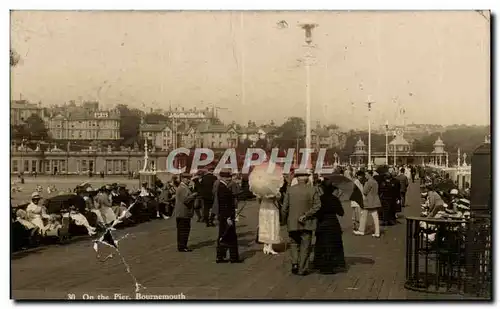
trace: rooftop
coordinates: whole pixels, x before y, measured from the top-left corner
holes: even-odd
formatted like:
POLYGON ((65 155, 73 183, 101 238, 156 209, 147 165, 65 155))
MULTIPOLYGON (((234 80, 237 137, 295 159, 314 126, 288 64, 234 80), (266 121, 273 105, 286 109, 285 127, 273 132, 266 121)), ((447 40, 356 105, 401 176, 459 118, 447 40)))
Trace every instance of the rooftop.
POLYGON ((355 147, 363 147, 367 146, 365 144, 361 139, 360 137, 359 140, 356 142, 355 147))
POLYGON ((164 131, 168 126, 169 128, 168 124, 164 123, 162 124, 141 124, 140 127, 140 131, 143 132, 160 132, 164 131))
POLYGON ((388 144, 393 145, 402 145, 409 146, 409 144, 404 138, 402 135, 398 135, 388 144))
POLYGON ((438 146, 445 146, 444 142, 442 141, 440 137, 437 137, 439 138, 435 141, 434 145, 435 147, 438 146))

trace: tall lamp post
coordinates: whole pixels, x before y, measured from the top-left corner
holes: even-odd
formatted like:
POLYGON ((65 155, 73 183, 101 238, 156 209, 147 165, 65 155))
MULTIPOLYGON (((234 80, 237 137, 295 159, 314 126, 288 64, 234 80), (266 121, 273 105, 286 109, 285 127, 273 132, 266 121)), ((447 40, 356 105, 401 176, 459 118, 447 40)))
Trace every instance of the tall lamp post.
POLYGON ((306 148, 309 149, 311 148, 311 111, 310 104, 311 106, 310 89, 310 73, 311 57, 307 52, 313 47, 312 42, 312 30, 319 25, 312 23, 305 23, 298 26, 303 29, 305 33, 306 51, 305 59, 306 81, 306 148))
POLYGON ((366 103, 368 108, 368 162, 367 166, 368 170, 372 170, 371 148, 371 109, 372 105, 376 102, 371 101, 370 97, 366 103))
POLYGON ((386 146, 385 157, 386 165, 389 165, 388 152, 388 133, 389 125, 388 121, 386 121, 385 126, 385 140, 386 146))
MULTIPOLYGON (((394 168, 398 167, 397 166, 397 149, 396 144, 395 142, 393 146, 394 158, 394 168)), ((396 138, 396 133, 394 135, 396 138)))

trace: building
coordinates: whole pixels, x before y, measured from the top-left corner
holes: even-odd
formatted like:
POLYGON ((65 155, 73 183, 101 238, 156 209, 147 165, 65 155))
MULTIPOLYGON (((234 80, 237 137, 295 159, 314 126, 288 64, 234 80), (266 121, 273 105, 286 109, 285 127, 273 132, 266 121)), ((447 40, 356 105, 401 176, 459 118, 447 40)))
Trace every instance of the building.
POLYGON ((86 102, 79 106, 71 105, 57 110, 49 117, 46 123, 48 131, 53 139, 58 140, 81 141, 111 141, 120 139, 120 115, 119 111, 115 109, 107 110, 100 110, 98 102, 86 102))
MULTIPOLYGON (((27 173, 35 172, 49 175, 56 174, 88 174, 90 170, 95 174, 103 172, 107 175, 127 175, 129 171, 134 172, 142 170, 144 165, 144 152, 138 149, 124 148, 118 151, 111 151, 111 149, 94 149, 91 147, 85 150, 79 151, 73 151, 69 148, 65 150, 54 148, 43 150, 38 147, 34 150, 26 147, 13 145, 11 149, 11 173, 16 174, 20 172, 27 173)), ((158 170, 167 170, 167 162, 168 152, 163 151, 159 152, 152 152, 148 153, 150 166, 158 170)))
POLYGON ((182 141, 183 147, 192 148, 197 147, 201 148, 224 149, 237 147, 239 138, 239 134, 234 125, 232 125, 202 123, 197 125, 189 127, 188 129, 183 132, 182 141))
POLYGON ((44 109, 41 107, 41 103, 35 104, 36 103, 31 103, 25 100, 15 100, 11 101, 10 110, 10 121, 11 125, 19 125, 24 123, 30 116, 34 114, 39 116, 43 120, 45 117, 44 109))
MULTIPOLYGON (((412 151, 411 144, 406 141, 402 135, 396 135, 394 139, 388 144, 388 150, 387 157, 389 165, 415 164, 420 165, 431 165, 448 166, 448 154, 444 149, 445 146, 440 137, 434 144, 434 150, 430 153, 412 151)), ((368 154, 366 145, 360 138, 354 148, 354 152, 350 155, 349 160, 350 164, 359 165, 364 165, 368 163, 368 154)), ((372 152, 371 157, 373 164, 380 162, 385 162, 386 154, 385 152, 372 152)))
POLYGON ((264 129, 257 127, 245 127, 238 131, 239 135, 239 140, 240 144, 243 141, 247 140, 251 143, 249 144, 254 146, 259 140, 267 140, 267 133, 264 129))
POLYGON ((140 126, 140 134, 143 139, 148 140, 150 145, 154 145, 155 148, 165 151, 176 147, 175 143, 174 134, 170 124, 165 123, 161 124, 146 124, 142 123, 140 126))
POLYGON ((432 152, 432 158, 431 163, 432 161, 434 165, 440 166, 444 166, 444 165, 448 166, 449 162, 448 163, 449 159, 448 154, 444 149, 445 145, 443 141, 442 141, 440 137, 439 137, 433 145, 434 149, 432 152))
POLYGON ((207 107, 206 109, 197 109, 196 107, 192 109, 178 108, 171 109, 164 114, 173 122, 175 121, 178 124, 184 124, 188 126, 191 125, 201 123, 211 123, 215 116, 215 110, 207 107))
POLYGON ((340 132, 336 129, 330 127, 324 126, 323 127, 318 123, 315 129, 311 129, 311 147, 315 149, 325 148, 329 149, 336 148, 340 149, 344 148, 346 141, 346 136, 340 132))

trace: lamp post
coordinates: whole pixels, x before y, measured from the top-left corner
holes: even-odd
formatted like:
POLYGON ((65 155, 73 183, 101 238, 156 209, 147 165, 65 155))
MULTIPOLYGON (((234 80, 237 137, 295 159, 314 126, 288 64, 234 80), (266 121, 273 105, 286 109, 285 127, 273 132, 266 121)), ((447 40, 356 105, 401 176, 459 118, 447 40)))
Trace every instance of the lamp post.
POLYGON ((319 25, 312 23, 305 23, 298 26, 305 31, 305 41, 307 45, 305 47, 307 48, 305 58, 306 82, 306 148, 309 149, 311 148, 311 111, 310 107, 311 103, 310 92, 310 74, 311 56, 307 52, 308 49, 312 48, 312 30, 319 25))
POLYGON ((389 165, 388 152, 388 133, 389 125, 388 121, 386 121, 385 126, 385 133, 386 149, 385 156, 386 161, 386 165, 389 165))
POLYGON ((147 170, 148 162, 148 148, 147 139, 145 139, 144 145, 144 149, 145 153, 144 154, 144 162, 143 171, 146 171, 147 170))
MULTIPOLYGON (((398 167, 397 166, 397 149, 396 144, 395 142, 393 146, 394 158, 394 168, 398 167)), ((394 137, 396 137, 396 133, 395 132, 394 137)))
POLYGON ((376 103, 374 102, 372 102, 370 97, 366 103, 368 108, 368 162, 367 166, 368 170, 372 170, 371 148, 371 110, 372 104, 376 103))

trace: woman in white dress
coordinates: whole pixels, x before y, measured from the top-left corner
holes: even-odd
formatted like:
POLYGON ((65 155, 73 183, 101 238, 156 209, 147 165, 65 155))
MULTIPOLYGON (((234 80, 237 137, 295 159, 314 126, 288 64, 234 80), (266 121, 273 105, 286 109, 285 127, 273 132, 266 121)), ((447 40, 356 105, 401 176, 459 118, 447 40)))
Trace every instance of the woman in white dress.
POLYGON ((280 231, 280 212, 277 202, 279 199, 280 195, 279 191, 284 182, 282 170, 276 166, 273 170, 269 171, 267 168, 267 164, 262 164, 255 167, 249 176, 249 187, 251 192, 257 196, 260 205, 259 214, 258 241, 264 244, 263 251, 266 254, 276 255, 277 253, 272 249, 273 244, 278 244, 281 242, 280 231))
POLYGON ((266 254, 277 255, 275 254, 279 254, 273 250, 273 244, 278 244, 281 242, 280 231, 280 214, 277 202, 279 198, 279 193, 276 195, 267 195, 259 199, 260 204, 259 215, 259 231, 258 236, 259 242, 264 243, 263 252, 266 254))

